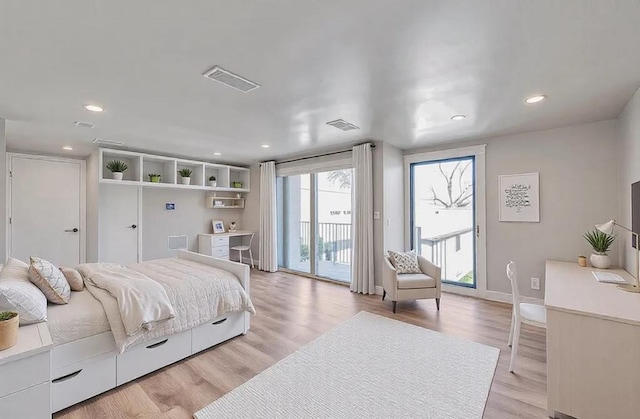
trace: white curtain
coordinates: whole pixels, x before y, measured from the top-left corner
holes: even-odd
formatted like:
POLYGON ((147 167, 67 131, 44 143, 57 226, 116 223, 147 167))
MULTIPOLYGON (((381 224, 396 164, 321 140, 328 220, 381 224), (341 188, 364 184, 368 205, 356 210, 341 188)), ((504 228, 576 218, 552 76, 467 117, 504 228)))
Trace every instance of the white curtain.
POLYGON ((353 228, 352 241, 353 262, 351 273, 351 291, 366 294, 375 294, 373 250, 373 172, 371 143, 354 146, 352 155, 354 171, 354 177, 352 195, 352 224, 353 228))
POLYGON ((277 234, 276 179, 276 170, 274 161, 261 163, 260 194, 260 216, 259 237, 260 241, 259 252, 259 269, 263 271, 274 272, 278 271, 277 254, 277 234))

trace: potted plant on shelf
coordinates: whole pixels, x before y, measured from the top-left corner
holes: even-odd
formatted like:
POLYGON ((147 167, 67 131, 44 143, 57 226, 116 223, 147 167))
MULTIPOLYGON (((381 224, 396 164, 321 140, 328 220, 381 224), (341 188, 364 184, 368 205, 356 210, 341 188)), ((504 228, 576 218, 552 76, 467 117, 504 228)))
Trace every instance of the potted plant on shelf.
POLYGON ((127 170, 128 166, 123 161, 117 160, 113 160, 109 162, 108 162, 106 166, 108 170, 112 171, 112 178, 116 180, 122 180, 123 178, 123 173, 127 170))
POLYGON ((211 187, 215 187, 217 186, 216 177, 214 176, 210 176, 209 179, 209 184, 211 187))
POLYGON ((241 188, 243 187, 243 183, 238 181, 236 181, 232 182, 233 189, 234 188, 241 188))
POLYGON ((584 237, 591 246, 594 252, 590 257, 591 266, 601 269, 606 269, 610 267, 611 263, 610 257, 605 253, 609 250, 615 239, 615 236, 607 234, 598 230, 594 230, 584 234, 584 237))
POLYGON ((150 181, 150 182, 155 183, 160 183, 161 179, 161 175, 159 174, 148 174, 150 181))
POLYGON ((5 311, 7 312, 0 312, 0 350, 8 349, 16 344, 19 324, 19 317, 17 313, 13 312, 5 311))
POLYGON ((189 185, 190 183, 190 178, 192 174, 192 170, 187 168, 182 169, 177 172, 180 174, 182 183, 184 185, 189 185))

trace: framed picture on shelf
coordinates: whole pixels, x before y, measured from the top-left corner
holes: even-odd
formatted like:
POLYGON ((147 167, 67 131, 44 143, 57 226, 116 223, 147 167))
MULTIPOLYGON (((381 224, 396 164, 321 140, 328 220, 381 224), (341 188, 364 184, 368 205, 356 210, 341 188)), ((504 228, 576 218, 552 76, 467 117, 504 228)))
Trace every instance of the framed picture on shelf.
POLYGON ((499 221, 504 222, 540 222, 539 201, 539 173, 522 173, 524 174, 503 175, 499 176, 499 221))
POLYGON ((212 220, 212 222, 213 230, 214 234, 223 233, 225 233, 224 221, 214 220, 212 220))

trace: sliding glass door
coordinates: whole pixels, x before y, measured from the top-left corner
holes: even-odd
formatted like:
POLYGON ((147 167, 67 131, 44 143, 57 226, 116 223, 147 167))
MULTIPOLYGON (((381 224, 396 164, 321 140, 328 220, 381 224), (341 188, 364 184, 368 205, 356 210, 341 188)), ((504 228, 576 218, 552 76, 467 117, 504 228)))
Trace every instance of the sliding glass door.
POLYGON ((410 163, 411 216, 410 220, 412 248, 441 268, 443 281, 450 284, 476 288, 476 245, 475 170, 475 156, 470 156, 440 160, 434 160, 410 163))
POLYGON ((289 176, 281 176, 277 178, 278 226, 278 250, 279 266, 286 269, 343 282, 350 282, 352 253, 351 244, 351 197, 352 169, 343 169, 289 176))

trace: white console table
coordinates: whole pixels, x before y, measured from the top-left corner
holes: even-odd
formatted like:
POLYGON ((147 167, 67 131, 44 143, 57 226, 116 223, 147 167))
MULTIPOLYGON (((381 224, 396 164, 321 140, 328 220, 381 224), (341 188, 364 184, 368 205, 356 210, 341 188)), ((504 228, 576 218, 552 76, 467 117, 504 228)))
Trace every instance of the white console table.
MULTIPOLYGON (((615 284, 597 282, 592 273, 593 268, 583 268, 574 263, 546 261, 545 305, 547 310, 547 378, 548 410, 550 418, 560 413, 581 419, 600 419, 604 418, 635 419, 640 418, 640 295, 619 290, 615 284)), ((629 281, 634 280, 627 272, 620 269, 610 269, 629 281)))
POLYGON ((230 239, 232 238, 250 236, 256 232, 250 231, 243 231, 239 230, 235 232, 231 232, 214 234, 198 234, 198 253, 229 260, 230 252, 230 247, 234 245, 230 239))
POLYGON ((18 333, 18 339, 16 345, 0 352, 0 418, 5 419, 42 419, 51 417, 51 406, 50 383, 51 377, 50 352, 53 345, 46 322, 20 327, 18 333))

